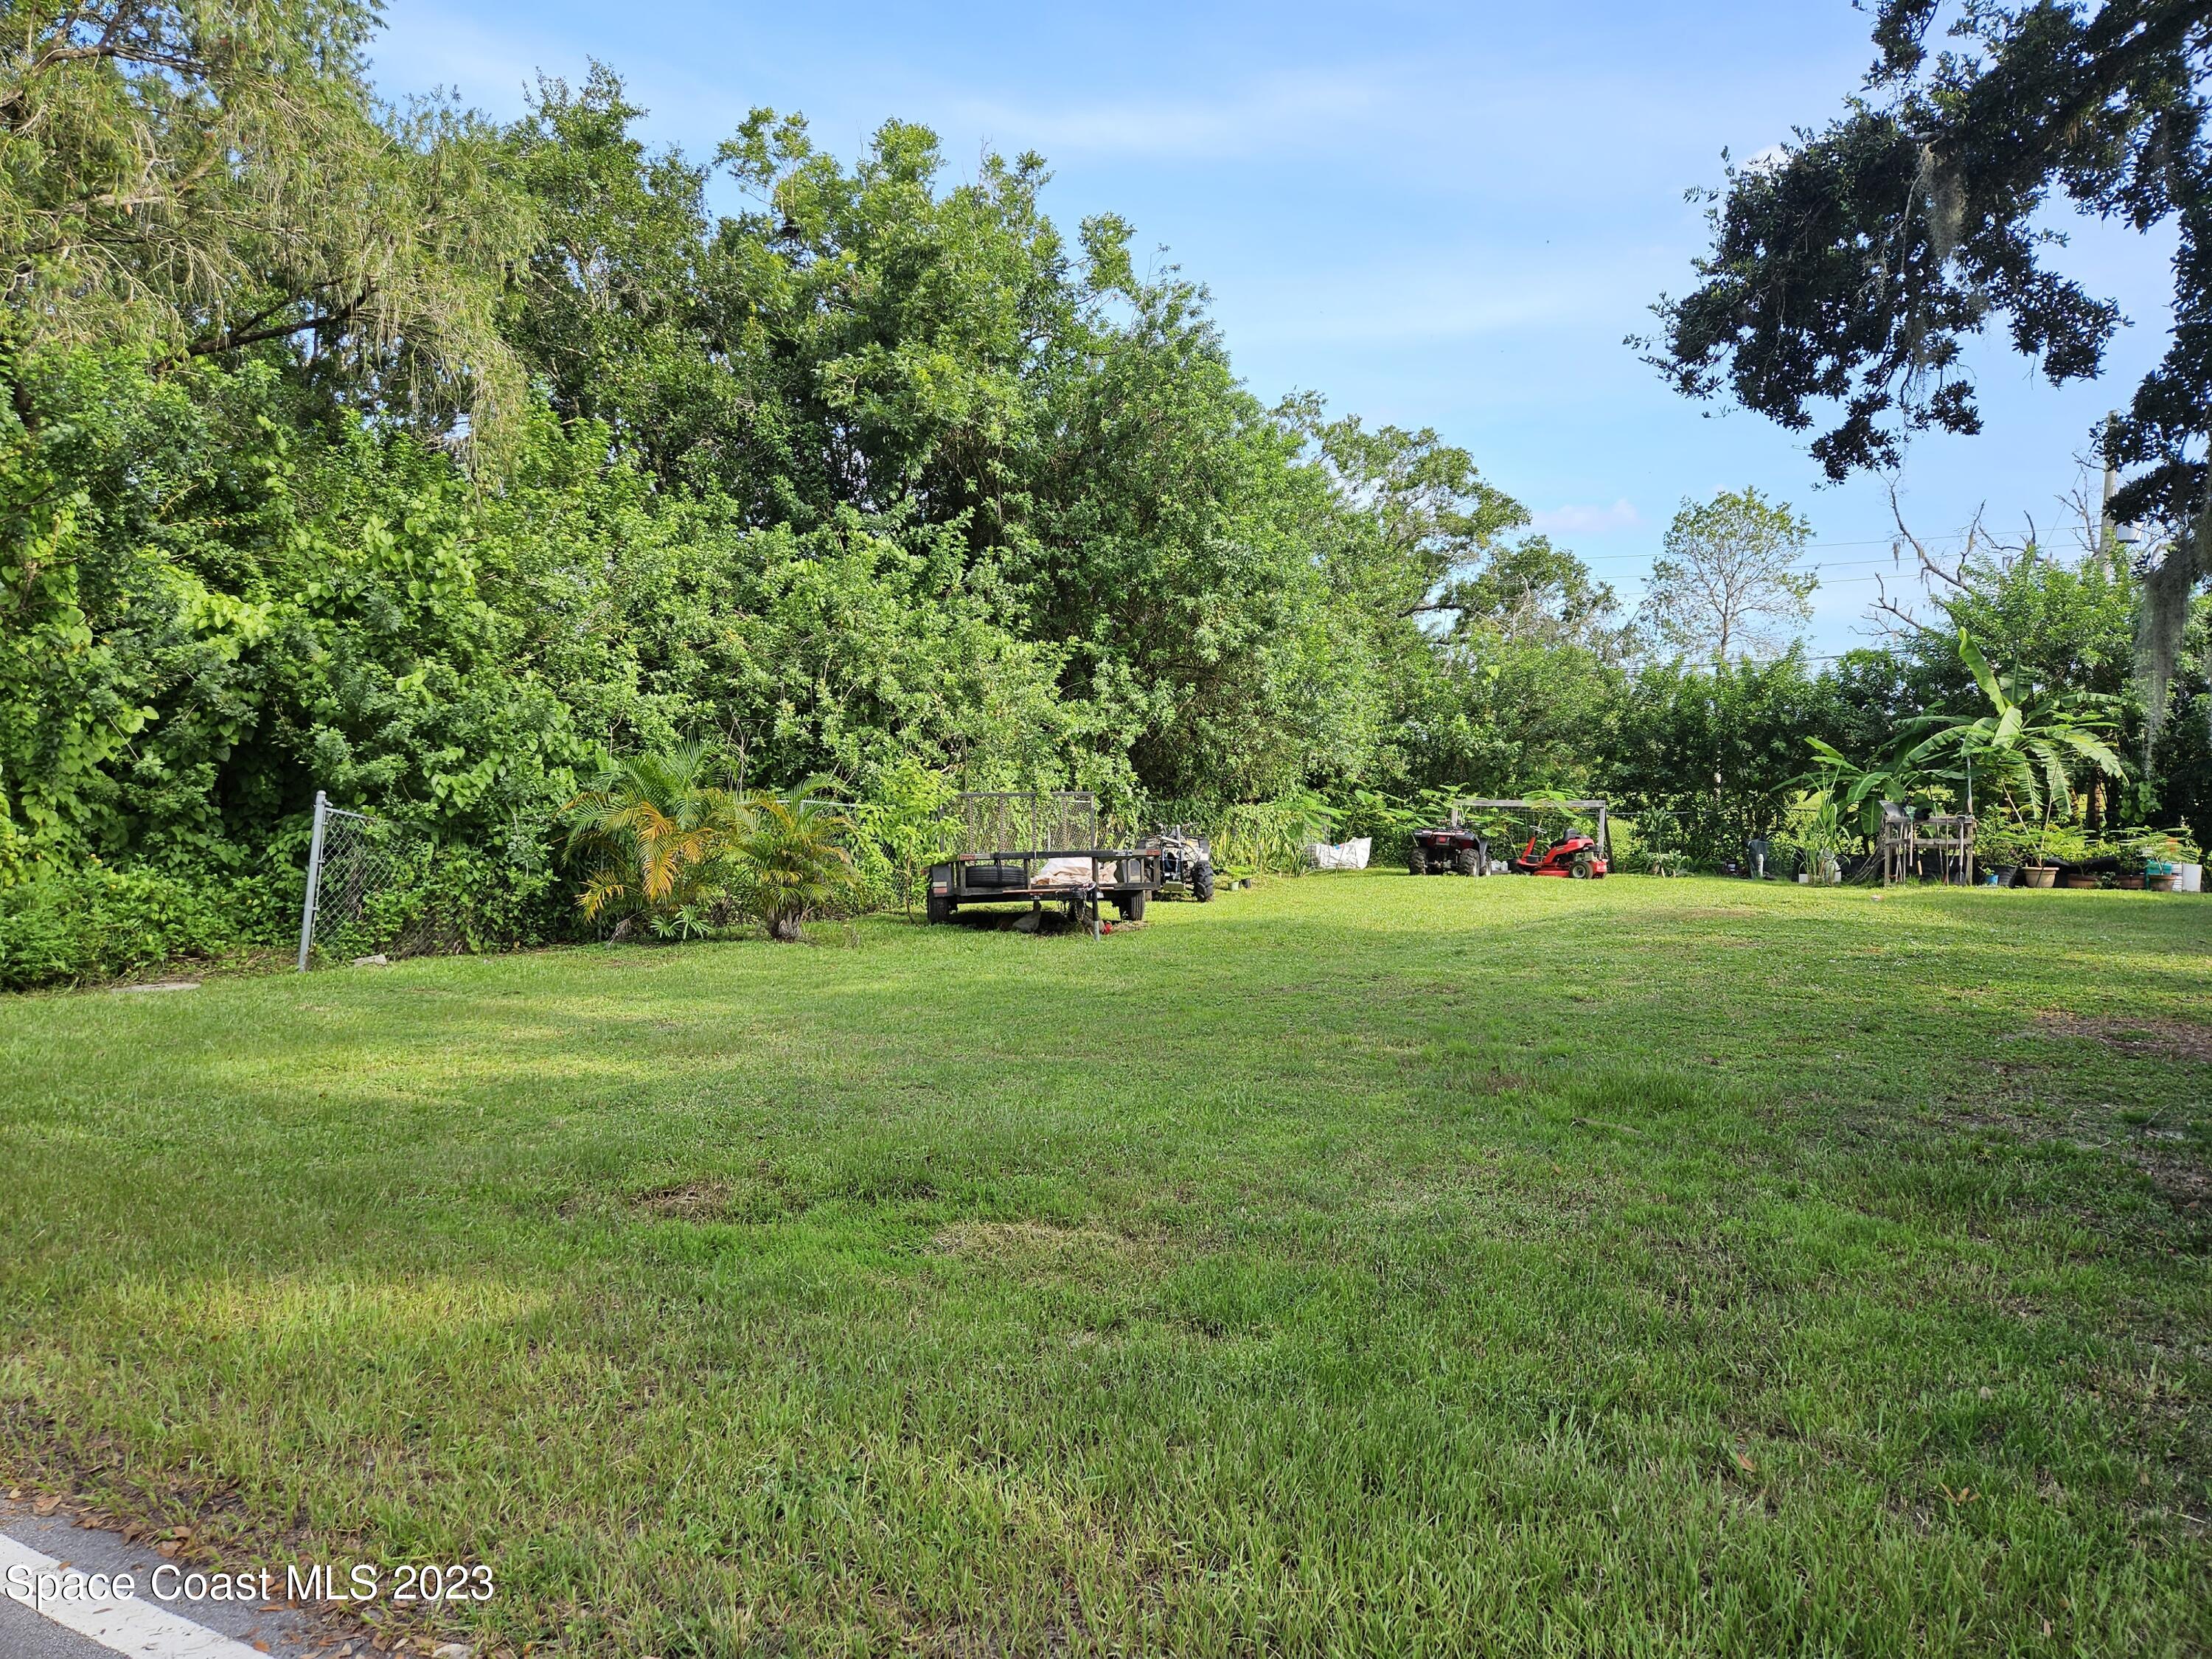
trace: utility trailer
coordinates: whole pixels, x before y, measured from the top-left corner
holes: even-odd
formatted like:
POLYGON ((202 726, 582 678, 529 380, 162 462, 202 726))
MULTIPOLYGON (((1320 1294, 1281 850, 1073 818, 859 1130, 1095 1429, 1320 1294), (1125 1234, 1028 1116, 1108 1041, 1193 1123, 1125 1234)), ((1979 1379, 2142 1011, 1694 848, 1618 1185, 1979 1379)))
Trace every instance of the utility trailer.
POLYGON ((1102 902, 1109 902, 1125 920, 1141 920, 1149 896, 1162 885, 1161 851, 1158 848, 1113 848, 1099 845, 1096 798, 1088 793, 963 793, 945 808, 941 818, 943 857, 929 867, 925 912, 928 923, 947 922, 962 907, 1023 902, 1038 912, 1048 903, 1064 905, 1071 920, 1089 921, 1097 933, 1102 902))

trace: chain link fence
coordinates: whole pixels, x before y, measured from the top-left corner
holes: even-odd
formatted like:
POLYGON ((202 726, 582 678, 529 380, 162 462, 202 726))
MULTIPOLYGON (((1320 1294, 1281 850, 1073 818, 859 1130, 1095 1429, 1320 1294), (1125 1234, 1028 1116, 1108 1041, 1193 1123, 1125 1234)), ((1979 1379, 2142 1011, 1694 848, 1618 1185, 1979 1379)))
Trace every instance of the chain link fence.
POLYGON ((388 957, 429 954, 451 947, 422 899, 434 847, 428 836, 404 824, 331 806, 322 791, 317 791, 297 964, 303 973, 319 962, 332 963, 380 954, 388 957))

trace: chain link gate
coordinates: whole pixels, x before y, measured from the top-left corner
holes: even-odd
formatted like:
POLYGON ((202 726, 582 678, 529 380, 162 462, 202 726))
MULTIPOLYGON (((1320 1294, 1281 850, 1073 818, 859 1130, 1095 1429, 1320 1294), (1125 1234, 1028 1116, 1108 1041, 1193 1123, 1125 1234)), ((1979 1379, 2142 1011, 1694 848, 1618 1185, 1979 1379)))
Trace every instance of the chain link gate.
POLYGON ((299 972, 310 969, 319 936, 341 949, 398 955, 421 954, 437 948, 439 930, 428 915, 408 915, 407 899, 428 871, 432 845, 428 836, 405 825, 330 805, 323 791, 317 791, 298 957, 299 972))

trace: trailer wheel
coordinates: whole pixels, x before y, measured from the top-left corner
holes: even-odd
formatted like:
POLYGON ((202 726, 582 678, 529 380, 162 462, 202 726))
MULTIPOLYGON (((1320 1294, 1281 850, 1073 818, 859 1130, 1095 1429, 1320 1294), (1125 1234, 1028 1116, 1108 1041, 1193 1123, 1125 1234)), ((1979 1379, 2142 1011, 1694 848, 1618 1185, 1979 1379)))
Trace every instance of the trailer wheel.
POLYGON ((933 925, 948 923, 951 918, 955 908, 948 896, 931 893, 926 899, 925 913, 927 923, 933 925))
POLYGON ((1454 855, 1452 866, 1454 874, 1472 877, 1478 873, 1479 863, 1476 853, 1471 848, 1456 850, 1454 855))
POLYGON ((1210 902, 1215 895, 1215 878, 1213 868, 1209 860, 1200 860, 1193 868, 1189 884, 1192 896, 1195 902, 1210 902))
POLYGON ((1132 921, 1142 921, 1146 911, 1148 895, 1146 890, 1138 890, 1125 895, 1116 895, 1115 901, 1116 909, 1124 919, 1132 921))

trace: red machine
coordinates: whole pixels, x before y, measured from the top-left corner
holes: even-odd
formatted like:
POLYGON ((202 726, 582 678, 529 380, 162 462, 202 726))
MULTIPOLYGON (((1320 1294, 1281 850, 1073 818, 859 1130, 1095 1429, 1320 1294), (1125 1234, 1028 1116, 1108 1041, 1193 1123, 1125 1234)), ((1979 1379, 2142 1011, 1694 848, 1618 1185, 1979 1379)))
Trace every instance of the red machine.
POLYGON ((1575 833, 1539 852, 1544 838, 1532 835, 1522 854, 1510 860, 1509 868, 1515 873, 1578 879, 1601 878, 1607 873, 1608 861, 1601 856, 1597 842, 1590 836, 1575 833))

